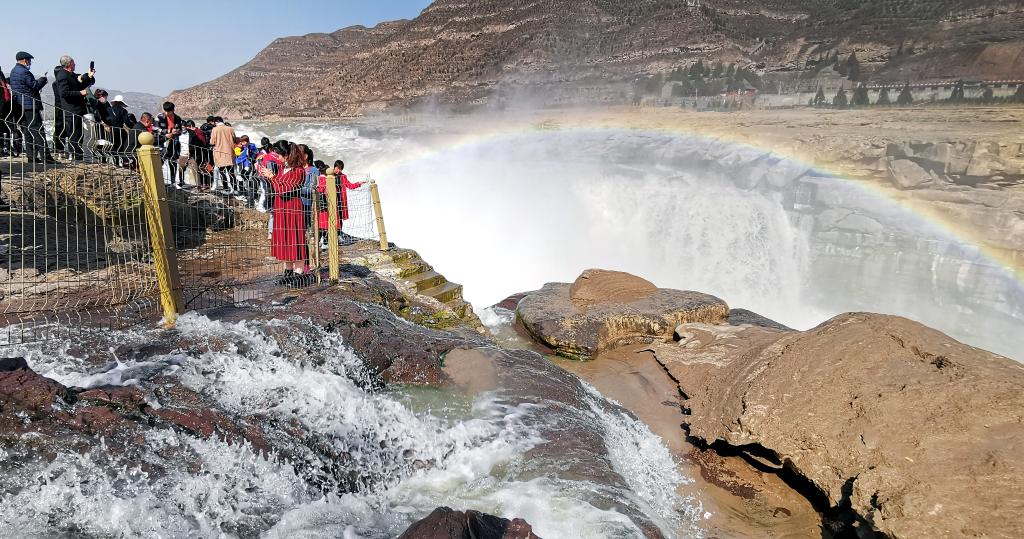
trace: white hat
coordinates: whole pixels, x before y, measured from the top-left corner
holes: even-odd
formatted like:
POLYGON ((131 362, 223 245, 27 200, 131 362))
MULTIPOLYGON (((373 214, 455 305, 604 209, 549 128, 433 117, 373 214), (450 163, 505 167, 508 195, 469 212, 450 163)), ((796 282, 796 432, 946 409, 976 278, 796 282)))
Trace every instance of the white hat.
POLYGON ((113 98, 112 102, 119 102, 124 103, 124 99, 122 95, 117 95, 113 98))

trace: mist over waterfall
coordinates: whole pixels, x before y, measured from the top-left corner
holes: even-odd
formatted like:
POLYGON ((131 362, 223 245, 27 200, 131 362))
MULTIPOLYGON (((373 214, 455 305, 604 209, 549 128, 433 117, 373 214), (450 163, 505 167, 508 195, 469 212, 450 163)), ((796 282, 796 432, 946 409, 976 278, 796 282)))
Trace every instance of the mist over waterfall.
POLYGON ((538 127, 496 137, 487 122, 461 124, 455 127, 397 126, 371 121, 358 125, 258 123, 244 128, 277 138, 311 141, 315 151, 344 158, 350 171, 371 173, 379 183, 390 240, 417 250, 451 280, 463 284, 466 298, 480 310, 518 292, 538 289, 548 281, 570 282, 585 268, 624 270, 646 278, 661 286, 716 294, 734 307, 751 309, 800 330, 809 328, 841 312, 862 310, 906 316, 937 328, 961 340, 1018 359, 1024 339, 1015 329, 1024 315, 1024 292, 1014 277, 981 256, 978 251, 890 201, 838 179, 763 152, 718 141, 639 130, 561 130, 538 127))
POLYGON ((497 144, 440 154, 384 173, 380 181, 389 202, 389 226, 395 238, 420 247, 427 259, 442 261, 453 279, 464 284, 468 300, 481 307, 497 303, 511 293, 536 289, 550 281, 571 281, 585 268, 612 268, 640 275, 662 286, 703 291, 721 296, 736 304, 776 314, 796 324, 813 323, 816 318, 801 311, 802 280, 807 277, 807 239, 789 221, 779 202, 725 183, 704 181, 700 176, 657 167, 646 169, 574 159, 571 153, 556 159, 530 159, 529 155, 545 151, 549 139, 513 140, 517 155, 502 156, 497 144))

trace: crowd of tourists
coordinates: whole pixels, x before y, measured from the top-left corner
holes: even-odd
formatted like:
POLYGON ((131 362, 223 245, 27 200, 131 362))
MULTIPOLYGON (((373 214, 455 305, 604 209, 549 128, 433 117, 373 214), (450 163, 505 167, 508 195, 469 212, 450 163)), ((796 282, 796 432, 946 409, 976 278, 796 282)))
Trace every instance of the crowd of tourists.
POLYGON ((164 102, 157 116, 145 111, 136 118, 129 110, 122 95, 110 97, 107 91, 93 88, 97 80, 94 65, 79 75, 74 58, 64 55, 54 69, 53 95, 54 111, 52 147, 47 143, 44 129, 42 91, 48 83, 48 75, 37 77, 31 72, 33 55, 18 51, 9 80, 0 67, 0 87, 4 97, 0 113, 0 156, 11 158, 24 154, 28 163, 56 164, 58 158, 73 162, 101 162, 132 169, 138 166, 135 155, 141 133, 152 133, 172 188, 212 192, 236 198, 248 207, 272 214, 267 230, 272 255, 284 263, 285 271, 278 283, 295 286, 308 282, 310 255, 306 234, 318 228, 321 236, 312 243, 326 249, 328 224, 327 179, 332 176, 336 183, 339 239, 343 221, 349 219, 348 190, 359 189, 363 183, 349 181, 344 172, 344 163, 337 159, 331 166, 315 158, 310 147, 285 140, 272 141, 264 136, 257 146, 245 135, 239 136, 229 122, 218 116, 208 116, 201 126, 176 114, 174 103, 164 102), (196 185, 186 183, 186 172, 190 173, 196 185), (314 198, 318 201, 319 213, 313 216, 314 198))

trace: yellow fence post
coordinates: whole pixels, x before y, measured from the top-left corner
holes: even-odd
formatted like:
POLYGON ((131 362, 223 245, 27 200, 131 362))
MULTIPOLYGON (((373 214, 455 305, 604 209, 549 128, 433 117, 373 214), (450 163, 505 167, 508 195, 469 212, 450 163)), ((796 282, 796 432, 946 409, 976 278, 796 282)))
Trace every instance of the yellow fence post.
POLYGON ((326 191, 328 218, 327 225, 328 228, 327 233, 329 268, 330 279, 332 283, 337 283, 340 279, 340 258, 338 224, 338 187, 336 183, 337 177, 332 174, 328 174, 326 181, 326 191))
POLYGON ((184 312, 184 304, 177 260, 175 242, 171 227, 169 210, 167 205, 166 190, 162 172, 162 163, 159 151, 154 145, 154 136, 144 131, 138 139, 141 146, 137 151, 139 171, 143 187, 147 220, 164 317, 164 323, 169 327, 174 325, 178 315, 184 312))
POLYGON ((376 217, 376 223, 379 235, 380 243, 380 251, 389 251, 389 245, 385 228, 381 205, 378 188, 376 182, 371 179, 369 183, 374 213, 376 217))

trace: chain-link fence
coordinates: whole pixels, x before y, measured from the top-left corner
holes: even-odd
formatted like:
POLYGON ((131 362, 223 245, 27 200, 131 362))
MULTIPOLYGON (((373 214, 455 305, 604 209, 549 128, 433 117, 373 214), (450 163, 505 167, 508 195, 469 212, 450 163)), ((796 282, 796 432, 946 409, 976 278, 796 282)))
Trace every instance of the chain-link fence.
POLYGON ((231 166, 217 167, 227 161, 194 124, 164 117, 132 117, 120 103, 93 102, 86 113, 48 104, 35 97, 14 93, 0 114, 0 345, 60 337, 68 327, 82 325, 122 326, 158 318, 169 286, 185 310, 211 309, 260 298, 284 286, 301 287, 338 277, 338 249, 381 244, 379 202, 374 206, 375 187, 367 174, 337 175, 332 170, 302 169, 300 183, 293 192, 275 191, 274 182, 260 175, 257 155, 244 164, 231 155, 231 166), (160 269, 161 250, 172 252, 176 276, 160 269), (277 245, 286 243, 295 256, 283 256, 277 245), (152 156, 151 168, 141 161, 144 155, 152 156), (147 190, 147 179, 162 185, 147 190), (143 141, 154 145, 140 152, 143 141))

